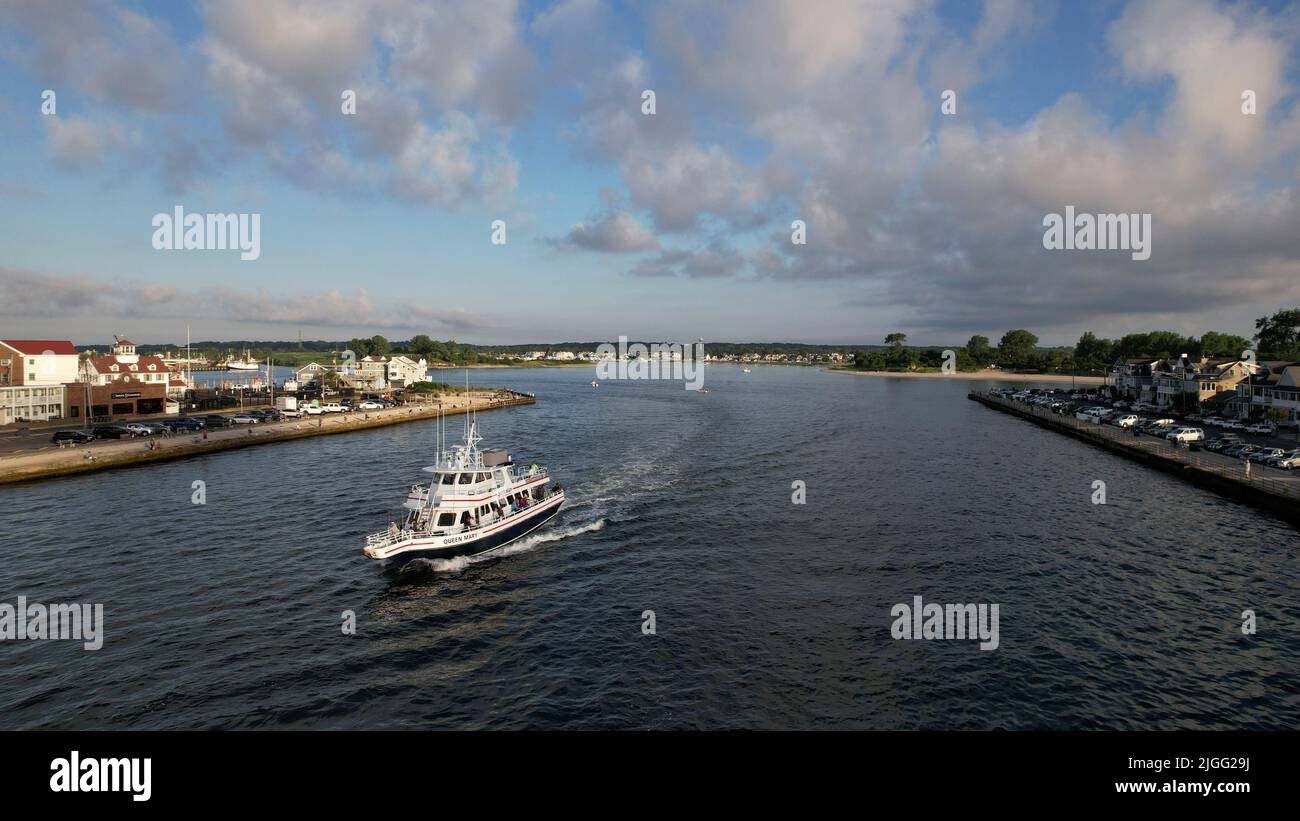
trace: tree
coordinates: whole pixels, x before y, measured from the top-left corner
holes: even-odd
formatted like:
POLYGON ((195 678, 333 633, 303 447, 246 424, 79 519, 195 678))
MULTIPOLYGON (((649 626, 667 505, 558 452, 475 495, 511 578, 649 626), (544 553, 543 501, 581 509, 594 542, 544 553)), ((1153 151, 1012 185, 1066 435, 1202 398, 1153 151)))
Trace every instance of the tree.
POLYGON ((1289 358, 1295 355, 1300 347, 1300 309, 1281 310, 1271 316, 1257 319, 1255 324, 1257 349, 1269 355, 1289 358))
POLYGON ((356 359, 362 359, 370 354, 370 340, 359 338, 354 338, 348 344, 348 349, 352 351, 355 355, 356 359))
POLYGON ((895 332, 888 335, 885 339, 885 343, 896 349, 902 348, 906 341, 906 333, 895 332))
POLYGON ((369 355, 377 357, 387 357, 391 352, 391 348, 390 344, 386 338, 380 335, 374 335, 369 342, 369 355))
POLYGON ((887 364, 892 368, 911 369, 916 365, 917 359, 916 353, 911 349, 898 344, 891 348, 886 357, 887 364))
POLYGON ((987 337, 979 335, 975 335, 971 337, 966 346, 966 352, 971 360, 977 365, 981 367, 991 361, 992 355, 987 337))
POLYGON ((1201 355, 1209 357, 1229 357, 1240 358, 1245 350, 1252 349, 1252 345, 1249 340, 1241 336, 1210 331, 1204 334, 1200 340, 1201 355))
POLYGON ((999 343, 998 353, 999 361, 1003 366, 1016 367, 1031 364, 1031 359, 1038 342, 1037 336, 1024 329, 1014 329, 1006 332, 999 343))
POLYGON ((1116 344, 1111 340, 1097 337, 1093 332, 1087 331, 1080 338, 1074 349, 1074 364, 1077 368, 1090 370, 1097 369, 1104 369, 1114 361, 1116 344))
POLYGON ((408 348, 413 355, 427 359, 431 358, 435 349, 435 343, 428 335, 420 334, 412 337, 408 344, 408 348))

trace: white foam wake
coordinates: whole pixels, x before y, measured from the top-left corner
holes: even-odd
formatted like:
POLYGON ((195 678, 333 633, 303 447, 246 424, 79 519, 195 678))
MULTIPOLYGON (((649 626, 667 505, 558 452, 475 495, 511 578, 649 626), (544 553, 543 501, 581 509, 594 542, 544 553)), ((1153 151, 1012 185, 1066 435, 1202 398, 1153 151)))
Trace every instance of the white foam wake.
POLYGON ((495 558, 513 555, 529 551, 540 545, 603 529, 608 521, 602 518, 586 524, 543 531, 484 554, 476 556, 459 556, 448 559, 415 559, 403 568, 403 572, 411 571, 450 572, 459 572, 472 565, 495 558))

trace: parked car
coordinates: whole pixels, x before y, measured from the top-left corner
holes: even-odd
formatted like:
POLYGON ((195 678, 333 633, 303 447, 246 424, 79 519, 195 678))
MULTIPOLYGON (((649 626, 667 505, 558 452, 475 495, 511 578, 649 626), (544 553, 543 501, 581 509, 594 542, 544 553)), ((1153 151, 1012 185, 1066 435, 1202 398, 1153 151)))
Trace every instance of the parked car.
POLYGON ((1178 442, 1191 442, 1203 440, 1205 437, 1204 432, 1201 428, 1187 427, 1180 427, 1175 429, 1166 435, 1167 439, 1178 442))
POLYGON ((302 409, 307 415, 319 415, 325 413, 323 406, 319 405, 305 405, 302 409))
POLYGON ((1138 420, 1137 416, 1133 414, 1124 414, 1114 419, 1112 423, 1117 426, 1123 428, 1130 428, 1137 424, 1138 420))
POLYGON ((1282 454, 1263 459, 1264 464, 1274 467, 1281 467, 1281 462, 1300 455, 1300 448, 1289 450, 1283 450, 1282 454))
POLYGON ((95 437, 93 434, 80 430, 62 430, 54 433, 51 438, 52 443, 69 442, 76 444, 81 444, 94 441, 95 437))
POLYGON ((1290 452, 1295 455, 1288 455, 1276 460, 1275 466, 1281 469, 1288 470, 1293 470, 1300 466, 1300 450, 1290 452))
POLYGON ((110 439, 133 438, 135 435, 127 426, 112 424, 96 426, 93 430, 94 437, 98 439, 110 439))
POLYGON ((1223 420, 1220 425, 1224 430, 1245 430, 1245 425, 1238 421, 1229 419, 1227 420, 1223 420))
POLYGON ((166 428, 163 424, 154 422, 146 422, 144 423, 140 423, 142 427, 148 429, 151 435, 161 434, 166 428))
POLYGON ((367 400, 360 403, 358 407, 365 410, 376 410, 384 408, 384 405, 376 401, 367 400))
POLYGON ((1237 458, 1247 458, 1252 453, 1258 450, 1260 446, 1249 444, 1238 444, 1226 448, 1221 452, 1225 455, 1237 458))
POLYGON ((346 410, 340 403, 325 403, 320 406, 323 412, 328 413, 340 413, 346 410))
POLYGON ((302 416, 302 412, 297 409, 286 409, 278 410, 278 417, 282 419, 285 418, 298 418, 302 416))
POLYGON ((145 436, 150 435, 154 432, 141 423, 127 423, 124 425, 134 436, 145 436))
POLYGON ((1205 448, 1207 450, 1215 452, 1221 451, 1228 447, 1241 443, 1241 438, 1233 434, 1226 434, 1206 443, 1205 448))
POLYGON ((186 416, 183 416, 168 420, 161 424, 174 431, 185 430, 199 430, 204 427, 204 423, 197 419, 186 416))
POLYGON ((235 423, 229 417, 219 414, 208 414, 203 419, 205 426, 213 429, 229 427, 235 423))
POLYGON ((249 414, 241 413, 230 416, 230 421, 234 424, 255 424, 261 421, 259 418, 249 414))
POLYGON ((1249 461, 1264 464, 1267 459, 1280 457, 1286 453, 1282 448, 1273 448, 1263 447, 1248 455, 1249 461))
POLYGON ((1245 429, 1247 433, 1265 435, 1273 435, 1276 429, 1272 424, 1265 422, 1260 422, 1248 425, 1245 429))

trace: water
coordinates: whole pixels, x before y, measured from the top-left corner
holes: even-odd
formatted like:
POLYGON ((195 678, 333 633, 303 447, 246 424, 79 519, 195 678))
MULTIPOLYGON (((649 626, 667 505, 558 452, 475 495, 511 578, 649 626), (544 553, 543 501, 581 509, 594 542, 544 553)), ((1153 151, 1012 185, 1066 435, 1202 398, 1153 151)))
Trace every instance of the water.
POLYGON ((188 460, 0 489, 0 601, 103 602, 107 635, 104 649, 89 653, 73 642, 0 642, 0 728, 1300 728, 1297 531, 1281 520, 964 399, 969 382, 851 377, 802 368, 713 366, 701 396, 672 383, 607 382, 592 390, 590 369, 474 371, 472 381, 538 392, 538 405, 481 414, 484 446, 507 445, 521 462, 548 465, 571 499, 555 522, 498 558, 415 563, 391 573, 359 553, 364 533, 382 529, 434 449, 434 424, 425 423, 263 446, 188 460), (930 602, 1000 604, 1000 648, 985 653, 969 641, 894 641, 889 608, 916 595, 930 602), (1258 613, 1258 634, 1242 636, 1240 613, 1258 613), (1107 482, 1108 505, 1091 505, 1093 480, 1107 482), (807 482, 807 505, 790 504, 794 480, 807 482), (206 481, 207 505, 190 504, 193 481, 206 481), (344 610, 357 613, 358 635, 342 635, 344 610), (641 633, 644 610, 655 612, 657 636, 641 633))

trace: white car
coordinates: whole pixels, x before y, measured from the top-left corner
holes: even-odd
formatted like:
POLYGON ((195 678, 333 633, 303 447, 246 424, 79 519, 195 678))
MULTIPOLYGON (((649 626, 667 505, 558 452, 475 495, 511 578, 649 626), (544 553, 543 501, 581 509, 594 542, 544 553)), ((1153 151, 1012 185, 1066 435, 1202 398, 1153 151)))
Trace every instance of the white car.
POLYGON ((255 424, 260 421, 258 418, 244 414, 237 414, 231 417, 231 421, 236 424, 255 424))
POLYGON ((1138 420, 1137 416, 1133 414, 1127 414, 1117 418, 1113 423, 1115 425, 1122 428, 1130 428, 1137 424, 1138 420))
POLYGON ((370 410, 376 410, 381 409, 385 406, 377 402, 368 400, 362 402, 357 406, 361 409, 370 410))
POLYGON ((1180 427, 1167 434, 1166 438, 1172 441, 1183 442, 1202 441, 1205 437, 1204 432, 1201 428, 1184 427, 1180 427))
POLYGON ((1224 420, 1221 425, 1222 428, 1226 430, 1245 430, 1245 425, 1238 421, 1234 420, 1224 420))
POLYGON ((139 423, 128 423, 123 426, 132 433, 133 436, 146 436, 151 434, 152 430, 139 423))
POLYGON ((1247 433, 1267 435, 1271 435, 1275 432, 1275 428, 1270 424, 1266 422, 1259 422, 1247 426, 1245 429, 1247 433))
POLYGON ((308 405, 303 407, 303 411, 309 415, 319 415, 325 413, 323 407, 318 405, 308 405))
POLYGON ((334 403, 325 403, 320 406, 323 412, 328 413, 342 413, 345 409, 340 404, 334 403))

